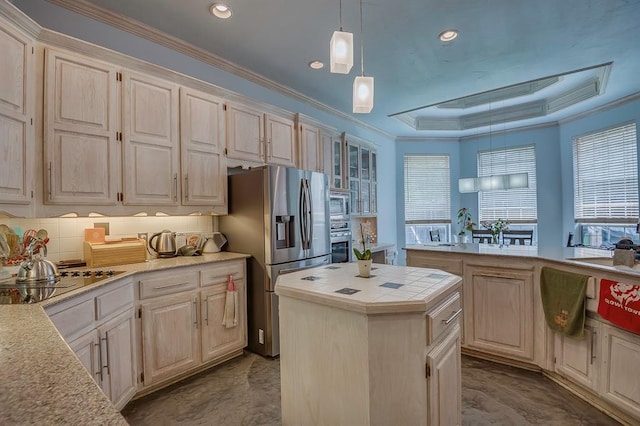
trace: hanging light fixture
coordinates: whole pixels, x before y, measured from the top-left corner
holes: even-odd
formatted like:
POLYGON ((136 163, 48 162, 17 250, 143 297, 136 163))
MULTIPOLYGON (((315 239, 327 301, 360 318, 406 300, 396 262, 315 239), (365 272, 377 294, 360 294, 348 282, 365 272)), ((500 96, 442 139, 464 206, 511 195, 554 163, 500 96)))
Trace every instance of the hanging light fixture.
MULTIPOLYGON (((528 173, 518 173, 493 175, 493 160, 491 156, 490 175, 473 178, 460 178, 458 182, 459 193, 466 193, 500 190, 505 190, 521 188, 528 188, 528 173)), ((492 153, 492 120, 491 103, 489 106, 490 120, 489 127, 490 149, 490 153, 492 153)))
POLYGON ((353 113, 370 113, 373 107, 374 91, 374 81, 373 77, 366 77, 364 73, 364 60, 363 37, 363 23, 362 0, 360 0, 360 20, 361 26, 360 30, 361 58, 361 76, 357 76, 354 81, 353 88, 353 113))
POLYGON ((330 41, 330 72, 333 73, 348 74, 353 66, 353 34, 348 32, 343 32, 342 15, 342 0, 340 0, 340 31, 334 31, 334 32, 330 41))

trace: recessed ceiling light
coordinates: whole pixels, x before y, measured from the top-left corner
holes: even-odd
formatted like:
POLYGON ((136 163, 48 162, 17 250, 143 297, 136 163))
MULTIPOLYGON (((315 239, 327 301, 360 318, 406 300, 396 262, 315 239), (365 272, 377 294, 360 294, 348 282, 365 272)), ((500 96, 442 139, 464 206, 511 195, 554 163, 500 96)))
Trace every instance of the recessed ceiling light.
POLYGON ((439 39, 444 42, 448 42, 454 40, 458 35, 458 30, 449 29, 444 31, 439 34, 439 39))
POLYGON ((309 62, 308 66, 313 69, 320 69, 324 67, 324 63, 318 60, 314 60, 314 61, 309 62))
POLYGON ((232 11, 230 7, 226 4, 224 3, 215 3, 211 5, 210 9, 210 13, 219 18, 223 19, 227 19, 231 17, 232 15, 232 11))

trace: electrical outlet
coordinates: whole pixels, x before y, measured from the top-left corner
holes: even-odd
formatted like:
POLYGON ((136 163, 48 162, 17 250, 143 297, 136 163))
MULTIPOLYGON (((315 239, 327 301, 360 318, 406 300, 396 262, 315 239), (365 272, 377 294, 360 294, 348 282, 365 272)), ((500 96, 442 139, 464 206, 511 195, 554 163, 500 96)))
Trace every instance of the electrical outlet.
POLYGON ((264 331, 263 329, 259 329, 259 342, 260 344, 264 344, 264 331))

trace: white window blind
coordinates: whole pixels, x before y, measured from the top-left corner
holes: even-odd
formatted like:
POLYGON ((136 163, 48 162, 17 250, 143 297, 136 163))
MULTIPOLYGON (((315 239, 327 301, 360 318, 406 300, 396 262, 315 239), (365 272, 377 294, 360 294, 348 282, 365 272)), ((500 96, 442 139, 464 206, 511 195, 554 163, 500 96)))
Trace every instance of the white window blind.
POLYGON ((637 222, 638 214, 638 173, 636 127, 635 122, 626 125, 580 137, 574 138, 573 149, 574 183, 574 215, 576 220, 580 222, 605 223, 637 222))
POLYGON ((529 188, 522 188, 505 190, 483 191, 478 193, 479 201, 479 221, 487 221, 505 219, 512 223, 537 223, 536 163, 534 146, 521 146, 523 147, 510 148, 488 151, 478 153, 478 177, 516 173, 528 173, 529 188))
POLYGON ((421 155, 406 155, 404 159, 405 224, 432 223, 450 223, 450 194, 451 190, 449 160, 449 156, 421 155))

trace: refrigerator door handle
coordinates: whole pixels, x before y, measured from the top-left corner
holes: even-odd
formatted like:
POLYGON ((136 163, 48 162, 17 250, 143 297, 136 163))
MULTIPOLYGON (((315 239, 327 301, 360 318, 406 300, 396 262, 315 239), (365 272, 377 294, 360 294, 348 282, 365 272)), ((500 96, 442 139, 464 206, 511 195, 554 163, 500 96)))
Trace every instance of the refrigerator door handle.
POLYGON ((300 200, 299 199, 300 231, 301 237, 302 249, 305 250, 309 249, 309 243, 307 239, 307 200, 306 179, 301 179, 300 200))
POLYGON ((312 215, 313 209, 312 200, 311 187, 308 180, 306 180, 307 184, 306 183, 307 193, 307 205, 308 209, 307 214, 308 214, 307 227, 307 238, 309 249, 313 240, 313 213, 312 215))

